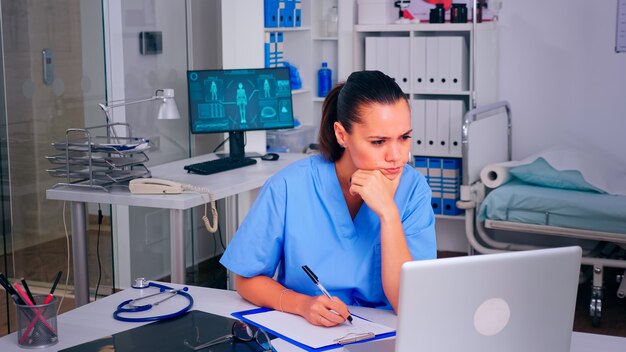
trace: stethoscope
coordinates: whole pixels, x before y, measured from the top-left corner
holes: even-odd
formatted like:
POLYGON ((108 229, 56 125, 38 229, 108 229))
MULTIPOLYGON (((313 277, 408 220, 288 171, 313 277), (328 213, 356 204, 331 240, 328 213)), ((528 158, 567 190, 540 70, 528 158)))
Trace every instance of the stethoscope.
POLYGON ((169 319, 178 317, 190 310, 194 302, 193 298, 188 292, 188 286, 181 289, 175 289, 158 283, 150 282, 143 278, 137 278, 132 288, 141 289, 152 287, 158 288, 160 292, 134 299, 127 300, 119 304, 113 314, 114 319, 126 322, 146 322, 169 319), (137 317, 129 317, 121 316, 120 314, 143 312, 148 310, 177 295, 183 296, 188 300, 188 304, 180 310, 172 313, 157 316, 137 317), (166 297, 153 303, 145 304, 140 304, 137 302, 160 295, 167 295, 166 297))

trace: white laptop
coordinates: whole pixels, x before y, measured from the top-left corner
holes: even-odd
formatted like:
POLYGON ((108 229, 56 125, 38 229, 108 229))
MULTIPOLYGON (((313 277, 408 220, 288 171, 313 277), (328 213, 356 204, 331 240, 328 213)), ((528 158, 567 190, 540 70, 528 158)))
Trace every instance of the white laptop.
POLYGON ((372 341, 373 345, 363 344, 345 350, 354 351, 367 350, 405 352, 461 351, 500 352, 569 352, 571 339, 582 251, 579 246, 561 248, 450 258, 406 263, 402 266, 397 335, 394 348, 394 341, 372 341))

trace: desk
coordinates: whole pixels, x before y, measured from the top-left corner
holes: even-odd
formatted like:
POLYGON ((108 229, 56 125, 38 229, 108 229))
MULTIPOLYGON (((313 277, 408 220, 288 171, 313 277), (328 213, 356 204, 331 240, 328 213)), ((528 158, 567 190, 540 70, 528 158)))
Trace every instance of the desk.
MULTIPOLYGON (((87 259, 86 214, 86 202, 106 204, 170 209, 171 281, 175 283, 185 283, 185 259, 183 229, 183 212, 188 209, 205 204, 205 199, 198 193, 187 193, 176 195, 132 195, 127 188, 115 187, 108 192, 79 188, 61 187, 46 190, 46 199, 67 201, 71 201, 73 265, 76 307, 89 303, 87 259)), ((306 154, 285 153, 277 161, 266 161, 260 160, 254 165, 206 176, 187 173, 183 168, 185 165, 215 159, 215 155, 210 154, 163 164, 151 168, 152 177, 170 180, 210 189, 217 200, 229 197, 261 187, 269 177, 292 162, 307 157, 306 154)))
MULTIPOLYGON (((112 314, 118 304, 125 300, 138 297, 138 292, 134 289, 128 289, 80 307, 58 316, 59 343, 46 349, 38 349, 38 351, 55 351, 90 341, 145 324, 120 322, 113 319, 112 314)), ((195 303, 193 309, 212 313, 228 317, 232 312, 255 308, 254 306, 240 298, 236 292, 216 289, 189 286, 189 293, 194 297, 195 303)), ((580 333, 575 332, 572 336, 571 352, 624 352, 626 344, 626 338, 580 333)), ((374 321, 395 328, 396 324, 396 316, 390 311, 359 307, 351 307, 349 311, 374 321)), ((18 347, 16 333, 0 338, 0 351, 25 351, 18 347)), ((273 343, 279 352, 299 352, 303 350, 283 340, 274 340, 273 343)), ((376 348, 376 352, 392 352, 392 350, 376 348)), ((171 284, 166 285, 181 289, 182 285, 171 284)), ((385 346, 393 346, 392 343, 385 346)), ((372 346, 381 346, 376 344, 372 346)))

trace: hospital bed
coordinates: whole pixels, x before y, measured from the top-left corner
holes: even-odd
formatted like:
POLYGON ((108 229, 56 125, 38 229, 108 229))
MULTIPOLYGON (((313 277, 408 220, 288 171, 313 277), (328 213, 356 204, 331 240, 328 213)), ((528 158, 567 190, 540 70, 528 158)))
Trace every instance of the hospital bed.
MULTIPOLYGON (((547 186, 541 182, 535 184, 513 179, 508 182, 493 182, 499 175, 489 172, 489 166, 511 160, 511 108, 508 102, 503 101, 468 111, 464 117, 462 136, 463 160, 463 183, 461 187, 461 196, 456 206, 465 210, 465 231, 472 250, 481 253, 491 253, 542 248, 538 240, 555 239, 547 236, 556 236, 568 239, 560 241, 586 241, 597 245, 584 251, 581 264, 591 266, 593 278, 589 311, 594 327, 600 324, 604 292, 603 283, 604 267, 626 269, 626 196, 605 194, 590 190, 556 188, 551 185, 547 186), (492 190, 484 184, 502 184, 492 190)), ((626 278, 623 274, 617 294, 620 299, 626 297, 626 278)))

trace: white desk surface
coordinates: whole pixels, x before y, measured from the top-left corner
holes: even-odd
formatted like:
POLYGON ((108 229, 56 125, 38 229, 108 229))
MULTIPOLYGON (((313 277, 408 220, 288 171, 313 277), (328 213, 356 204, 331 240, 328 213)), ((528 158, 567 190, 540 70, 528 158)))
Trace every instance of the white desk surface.
MULTIPOLYGON (((181 160, 157 166, 150 167, 152 177, 169 180, 201 187, 207 188, 213 192, 216 200, 224 198, 261 187, 268 178, 279 170, 297 160, 307 157, 309 155, 296 153, 282 153, 277 161, 266 161, 257 159, 257 164, 227 171, 212 175, 200 175, 188 173, 182 168, 186 165, 216 159, 215 155, 209 154, 181 160)), ((115 186, 108 192, 83 188, 60 187, 46 190, 47 199, 81 202, 98 203, 121 205, 183 210, 192 208, 206 203, 206 199, 196 193, 185 193, 177 195, 133 195, 129 192, 127 187, 115 186)))
MULTIPOLYGON (((75 309, 59 316, 58 320, 59 342, 55 345, 45 349, 36 349, 40 351, 55 351, 73 346, 136 327, 146 323, 130 323, 113 320, 112 314, 118 304, 125 300, 138 297, 138 290, 128 289, 123 291, 75 309)), ((195 302, 192 309, 208 312, 228 317, 232 312, 255 308, 240 298, 237 292, 191 286, 189 286, 189 292, 194 298, 195 302)), ((573 332, 571 352, 626 352, 626 338, 573 332)), ((390 311, 356 307, 351 307, 352 312, 376 322, 395 328, 396 324, 396 316, 390 311)), ((18 347, 16 333, 0 338, 0 351, 25 351, 18 347)), ((279 352, 303 351, 301 349, 284 341, 275 340, 273 343, 279 352)), ((165 285, 177 288, 183 287, 183 285, 165 283, 165 285)), ((392 342, 381 346, 393 346, 392 342)), ((385 352, 379 348, 376 348, 377 352, 385 352)))

